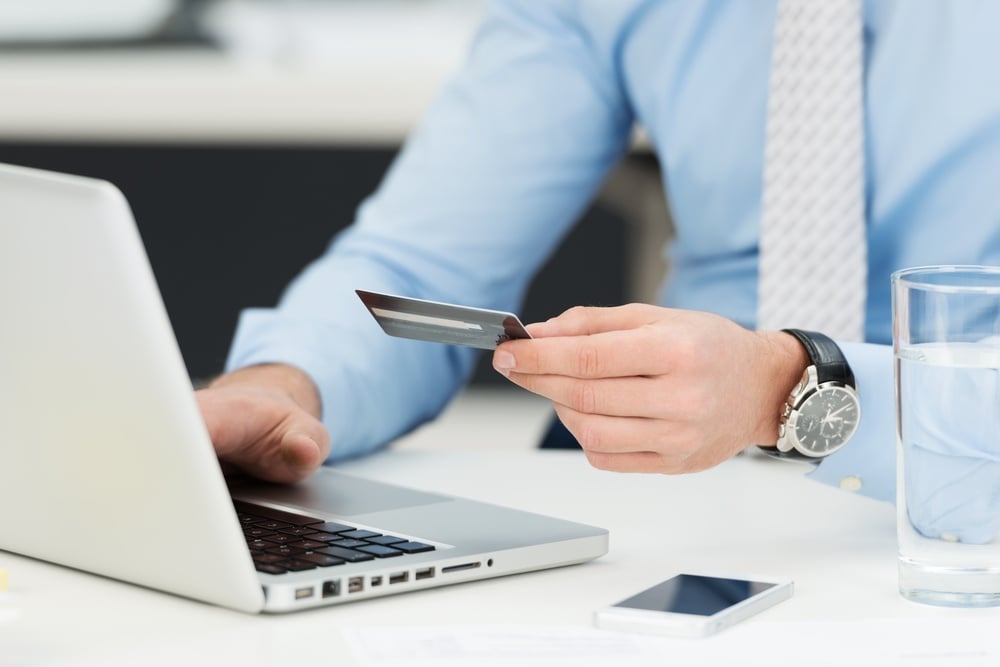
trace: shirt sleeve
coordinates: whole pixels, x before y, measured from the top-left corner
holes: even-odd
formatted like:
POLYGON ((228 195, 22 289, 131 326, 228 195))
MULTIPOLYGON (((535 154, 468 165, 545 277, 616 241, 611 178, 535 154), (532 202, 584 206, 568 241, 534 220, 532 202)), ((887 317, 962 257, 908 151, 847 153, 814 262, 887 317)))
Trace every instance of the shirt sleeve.
POLYGON ((858 429, 850 441, 838 451, 823 459, 810 475, 814 480, 847 490, 851 490, 876 499, 894 502, 896 482, 896 449, 893 362, 892 346, 886 345, 839 342, 841 347, 855 375, 861 404, 861 417, 858 429))
POLYGON ((333 443, 331 461, 374 450, 437 414, 473 371, 476 352, 470 349, 392 338, 383 334, 353 291, 363 289, 490 308, 517 310, 530 279, 585 208, 609 170, 627 147, 632 118, 611 65, 598 57, 570 14, 572 2, 496 2, 477 34, 465 66, 438 97, 393 164, 376 193, 363 203, 353 224, 335 238, 326 252, 291 283, 276 308, 243 311, 227 363, 227 370, 259 363, 287 363, 305 370, 317 385, 333 443))

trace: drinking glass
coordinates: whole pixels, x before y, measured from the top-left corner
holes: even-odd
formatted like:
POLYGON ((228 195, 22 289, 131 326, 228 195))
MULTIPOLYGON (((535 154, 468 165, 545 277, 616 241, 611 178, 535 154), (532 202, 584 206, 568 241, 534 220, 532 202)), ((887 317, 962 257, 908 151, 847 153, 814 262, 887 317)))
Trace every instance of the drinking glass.
POLYGON ((897 521, 899 590, 904 597, 923 603, 964 607, 1000 605, 1000 267, 974 266, 933 266, 901 270, 892 275, 892 296, 897 428, 897 521))

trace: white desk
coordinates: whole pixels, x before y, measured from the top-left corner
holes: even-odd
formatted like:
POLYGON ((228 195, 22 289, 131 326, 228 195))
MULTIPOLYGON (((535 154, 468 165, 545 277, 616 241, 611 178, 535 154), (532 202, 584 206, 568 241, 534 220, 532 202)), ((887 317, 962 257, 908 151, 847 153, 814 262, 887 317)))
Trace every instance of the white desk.
POLYGON ((894 515, 892 507, 816 484, 802 477, 803 467, 755 457, 738 458, 708 472, 690 476, 622 475, 593 470, 576 452, 541 452, 529 449, 523 439, 503 446, 503 434, 534 432, 545 414, 544 403, 530 399, 499 402, 491 414, 484 401, 463 399, 440 423, 390 452, 343 466, 346 471, 396 483, 457 494, 607 527, 611 532, 610 554, 588 564, 394 596, 284 616, 249 616, 0 552, 0 566, 10 570, 12 595, 2 605, 20 610, 17 620, 0 624, 0 662, 4 667, 202 664, 215 655, 224 664, 255 666, 292 664, 295 658, 310 658, 313 664, 354 665, 341 630, 344 626, 478 624, 590 625, 592 609, 618 600, 679 570, 784 575, 797 581, 794 597, 748 622, 763 624, 796 619, 847 620, 858 618, 996 616, 1000 610, 946 610, 909 603, 896 593, 894 515))

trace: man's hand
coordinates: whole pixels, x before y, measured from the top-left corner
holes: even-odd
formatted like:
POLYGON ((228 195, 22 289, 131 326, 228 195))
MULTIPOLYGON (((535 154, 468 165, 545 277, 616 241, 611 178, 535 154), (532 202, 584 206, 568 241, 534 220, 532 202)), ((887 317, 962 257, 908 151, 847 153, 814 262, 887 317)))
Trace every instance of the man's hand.
POLYGON ((494 353, 493 366, 516 384, 552 400, 559 418, 580 442, 591 464, 598 468, 626 472, 682 473, 706 469, 726 460, 751 444, 775 444, 783 403, 809 363, 805 351, 795 338, 781 332, 754 332, 716 315, 637 304, 613 308, 574 308, 551 320, 527 326, 534 339, 504 342, 494 353))
POLYGON ((220 377, 196 394, 209 433, 220 460, 258 478, 276 482, 294 482, 307 477, 326 459, 330 449, 329 433, 320 421, 321 407, 318 392, 308 376, 296 367, 278 364, 270 364, 244 368, 220 377))

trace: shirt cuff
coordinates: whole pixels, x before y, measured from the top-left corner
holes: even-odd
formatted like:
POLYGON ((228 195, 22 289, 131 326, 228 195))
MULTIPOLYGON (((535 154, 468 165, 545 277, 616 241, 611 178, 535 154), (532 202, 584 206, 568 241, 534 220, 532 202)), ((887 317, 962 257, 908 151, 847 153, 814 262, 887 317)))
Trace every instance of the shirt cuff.
POLYGON ((896 450, 894 389, 892 347, 887 345, 838 342, 855 375, 861 406, 861 418, 858 429, 850 441, 838 451, 823 459, 809 476, 819 482, 881 500, 894 502, 896 493, 896 450))

